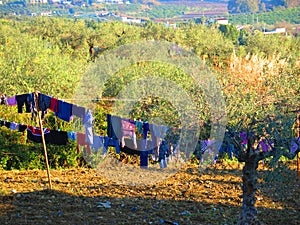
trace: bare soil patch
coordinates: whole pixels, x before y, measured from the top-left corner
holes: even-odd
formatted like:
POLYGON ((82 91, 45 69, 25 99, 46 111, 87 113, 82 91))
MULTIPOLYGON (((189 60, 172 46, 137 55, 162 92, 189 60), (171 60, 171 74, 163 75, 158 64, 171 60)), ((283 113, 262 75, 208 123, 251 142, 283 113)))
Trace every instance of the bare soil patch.
MULTIPOLYGON (((53 189, 49 191, 46 171, 39 170, 19 171, 0 171, 0 224, 129 224, 178 224, 182 225, 189 224, 235 224, 241 209, 241 186, 242 164, 229 164, 225 162, 212 166, 200 172, 196 166, 188 165, 181 171, 160 183, 139 186, 121 185, 106 179, 96 170, 85 168, 62 170, 51 170, 53 189)), ((257 193, 257 205, 260 219, 266 224, 300 224, 300 181, 296 179, 296 162, 292 161, 283 168, 274 179, 268 179, 269 172, 263 168, 259 168, 259 189, 257 193)))

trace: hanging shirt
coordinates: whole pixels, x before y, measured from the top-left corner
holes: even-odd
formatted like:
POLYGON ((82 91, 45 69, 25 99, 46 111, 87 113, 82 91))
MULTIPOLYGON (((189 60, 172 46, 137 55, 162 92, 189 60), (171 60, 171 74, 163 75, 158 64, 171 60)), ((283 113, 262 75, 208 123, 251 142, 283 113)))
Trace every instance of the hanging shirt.
POLYGON ((80 118, 83 120, 86 113, 86 112, 85 108, 77 105, 73 105, 72 110, 72 115, 80 118))
POLYGON ((93 134, 92 127, 93 121, 94 119, 90 109, 88 109, 83 121, 84 127, 85 125, 86 141, 92 146, 93 144, 93 134))
POLYGON ((30 112, 34 112, 34 111, 36 112, 37 111, 35 101, 35 95, 34 93, 30 93, 27 98, 27 100, 30 106, 30 112))
POLYGON ((53 96, 50 100, 50 105, 49 109, 53 111, 54 112, 58 112, 58 99, 57 98, 53 98, 53 96))
POLYGON ((135 126, 134 121, 127 119, 121 119, 122 129, 122 146, 123 148, 126 144, 124 138, 130 136, 134 143, 134 149, 137 149, 137 145, 135 131, 135 126))
POLYGON ((70 121, 72 114, 72 104, 59 100, 58 101, 58 112, 56 112, 56 116, 61 119, 67 122, 71 122, 70 121))
POLYGON ((122 131, 121 118, 119 116, 115 116, 113 115, 107 114, 107 136, 114 139, 121 139, 123 134, 122 135, 122 131))
POLYGON ((49 108, 50 108, 51 101, 51 97, 41 93, 38 94, 38 98, 39 110, 43 112, 44 112, 49 108))
POLYGON ((116 116, 112 115, 111 117, 111 121, 113 132, 115 135, 117 139, 121 139, 122 137, 122 131, 121 118, 118 116, 116 116))
POLYGON ((123 136, 128 136, 132 137, 135 130, 135 125, 133 121, 128 119, 121 119, 122 128, 122 132, 123 136))
POLYGON ((9 106, 13 106, 17 105, 17 103, 16 96, 11 97, 7 98, 7 103, 9 106))
POLYGON ((16 122, 11 122, 10 125, 10 129, 13 130, 18 130, 19 124, 15 123, 16 122))
POLYGON ((99 152, 97 151, 101 148, 103 148, 104 144, 104 140, 103 136, 98 136, 94 135, 93 138, 93 143, 92 147, 94 148, 95 152, 99 152))
POLYGON ((77 146, 84 146, 86 149, 87 154, 90 154, 91 153, 90 148, 90 146, 88 142, 86 142, 86 135, 83 133, 77 132, 77 146))

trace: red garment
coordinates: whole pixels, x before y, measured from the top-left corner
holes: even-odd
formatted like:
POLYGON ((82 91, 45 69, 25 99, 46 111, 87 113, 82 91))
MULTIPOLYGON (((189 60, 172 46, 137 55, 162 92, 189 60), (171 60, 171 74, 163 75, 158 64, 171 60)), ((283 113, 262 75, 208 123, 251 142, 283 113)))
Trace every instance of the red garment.
MULTIPOLYGON (((29 126, 27 127, 28 129, 33 135, 37 136, 41 136, 42 133, 41 132, 40 128, 38 128, 33 126, 29 126)), ((46 134, 50 133, 50 129, 48 128, 44 128, 43 131, 44 129, 44 134, 46 134)))
POLYGON ((84 146, 86 150, 86 152, 89 156, 91 153, 90 146, 88 142, 85 141, 85 139, 86 135, 83 133, 77 132, 77 146, 84 146))
POLYGON ((48 108, 54 112, 58 112, 58 99, 54 98, 51 98, 50 103, 50 107, 48 108))

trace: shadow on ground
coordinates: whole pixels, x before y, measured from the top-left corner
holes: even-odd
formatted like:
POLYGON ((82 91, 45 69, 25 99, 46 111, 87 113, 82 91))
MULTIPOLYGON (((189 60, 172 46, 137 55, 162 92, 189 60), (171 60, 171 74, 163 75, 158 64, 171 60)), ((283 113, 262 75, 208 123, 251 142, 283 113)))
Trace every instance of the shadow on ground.
MULTIPOLYGON (((128 225, 141 224, 178 224, 182 225, 219 224, 236 224, 241 207, 241 173, 240 166, 219 165, 200 172, 194 167, 190 167, 168 179, 155 185, 134 186, 118 185, 105 179, 91 169, 56 170, 51 172, 53 179, 53 190, 47 189, 47 180, 45 171, 0 171, 0 182, 1 187, 0 206, 0 224, 115 224, 124 224, 128 225)), ((300 224, 300 181, 296 180, 294 169, 287 167, 278 172, 277 177, 267 179, 271 174, 265 170, 259 170, 260 177, 257 206, 260 219, 266 224, 289 224, 293 225, 300 224)))

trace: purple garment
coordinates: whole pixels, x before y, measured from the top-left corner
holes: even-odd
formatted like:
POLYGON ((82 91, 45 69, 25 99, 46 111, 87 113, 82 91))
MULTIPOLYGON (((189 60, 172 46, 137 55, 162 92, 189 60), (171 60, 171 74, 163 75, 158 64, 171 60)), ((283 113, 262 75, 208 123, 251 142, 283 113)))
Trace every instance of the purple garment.
POLYGON ((291 142, 290 149, 290 153, 293 154, 298 150, 300 142, 299 138, 291 142))
POLYGON ((13 106, 17 105, 16 96, 11 97, 7 98, 7 103, 9 106, 13 106))
POLYGON ((85 108, 77 105, 73 105, 72 110, 72 115, 78 117, 82 119, 84 119, 84 117, 86 113, 85 108))
POLYGON ((245 132, 241 132, 240 135, 241 138, 243 138, 242 144, 244 145, 247 144, 247 136, 245 132))
POLYGON ((269 151, 269 147, 270 149, 271 147, 267 141, 266 140, 262 140, 261 142, 260 140, 259 147, 261 147, 262 151, 264 152, 268 152, 269 151))

